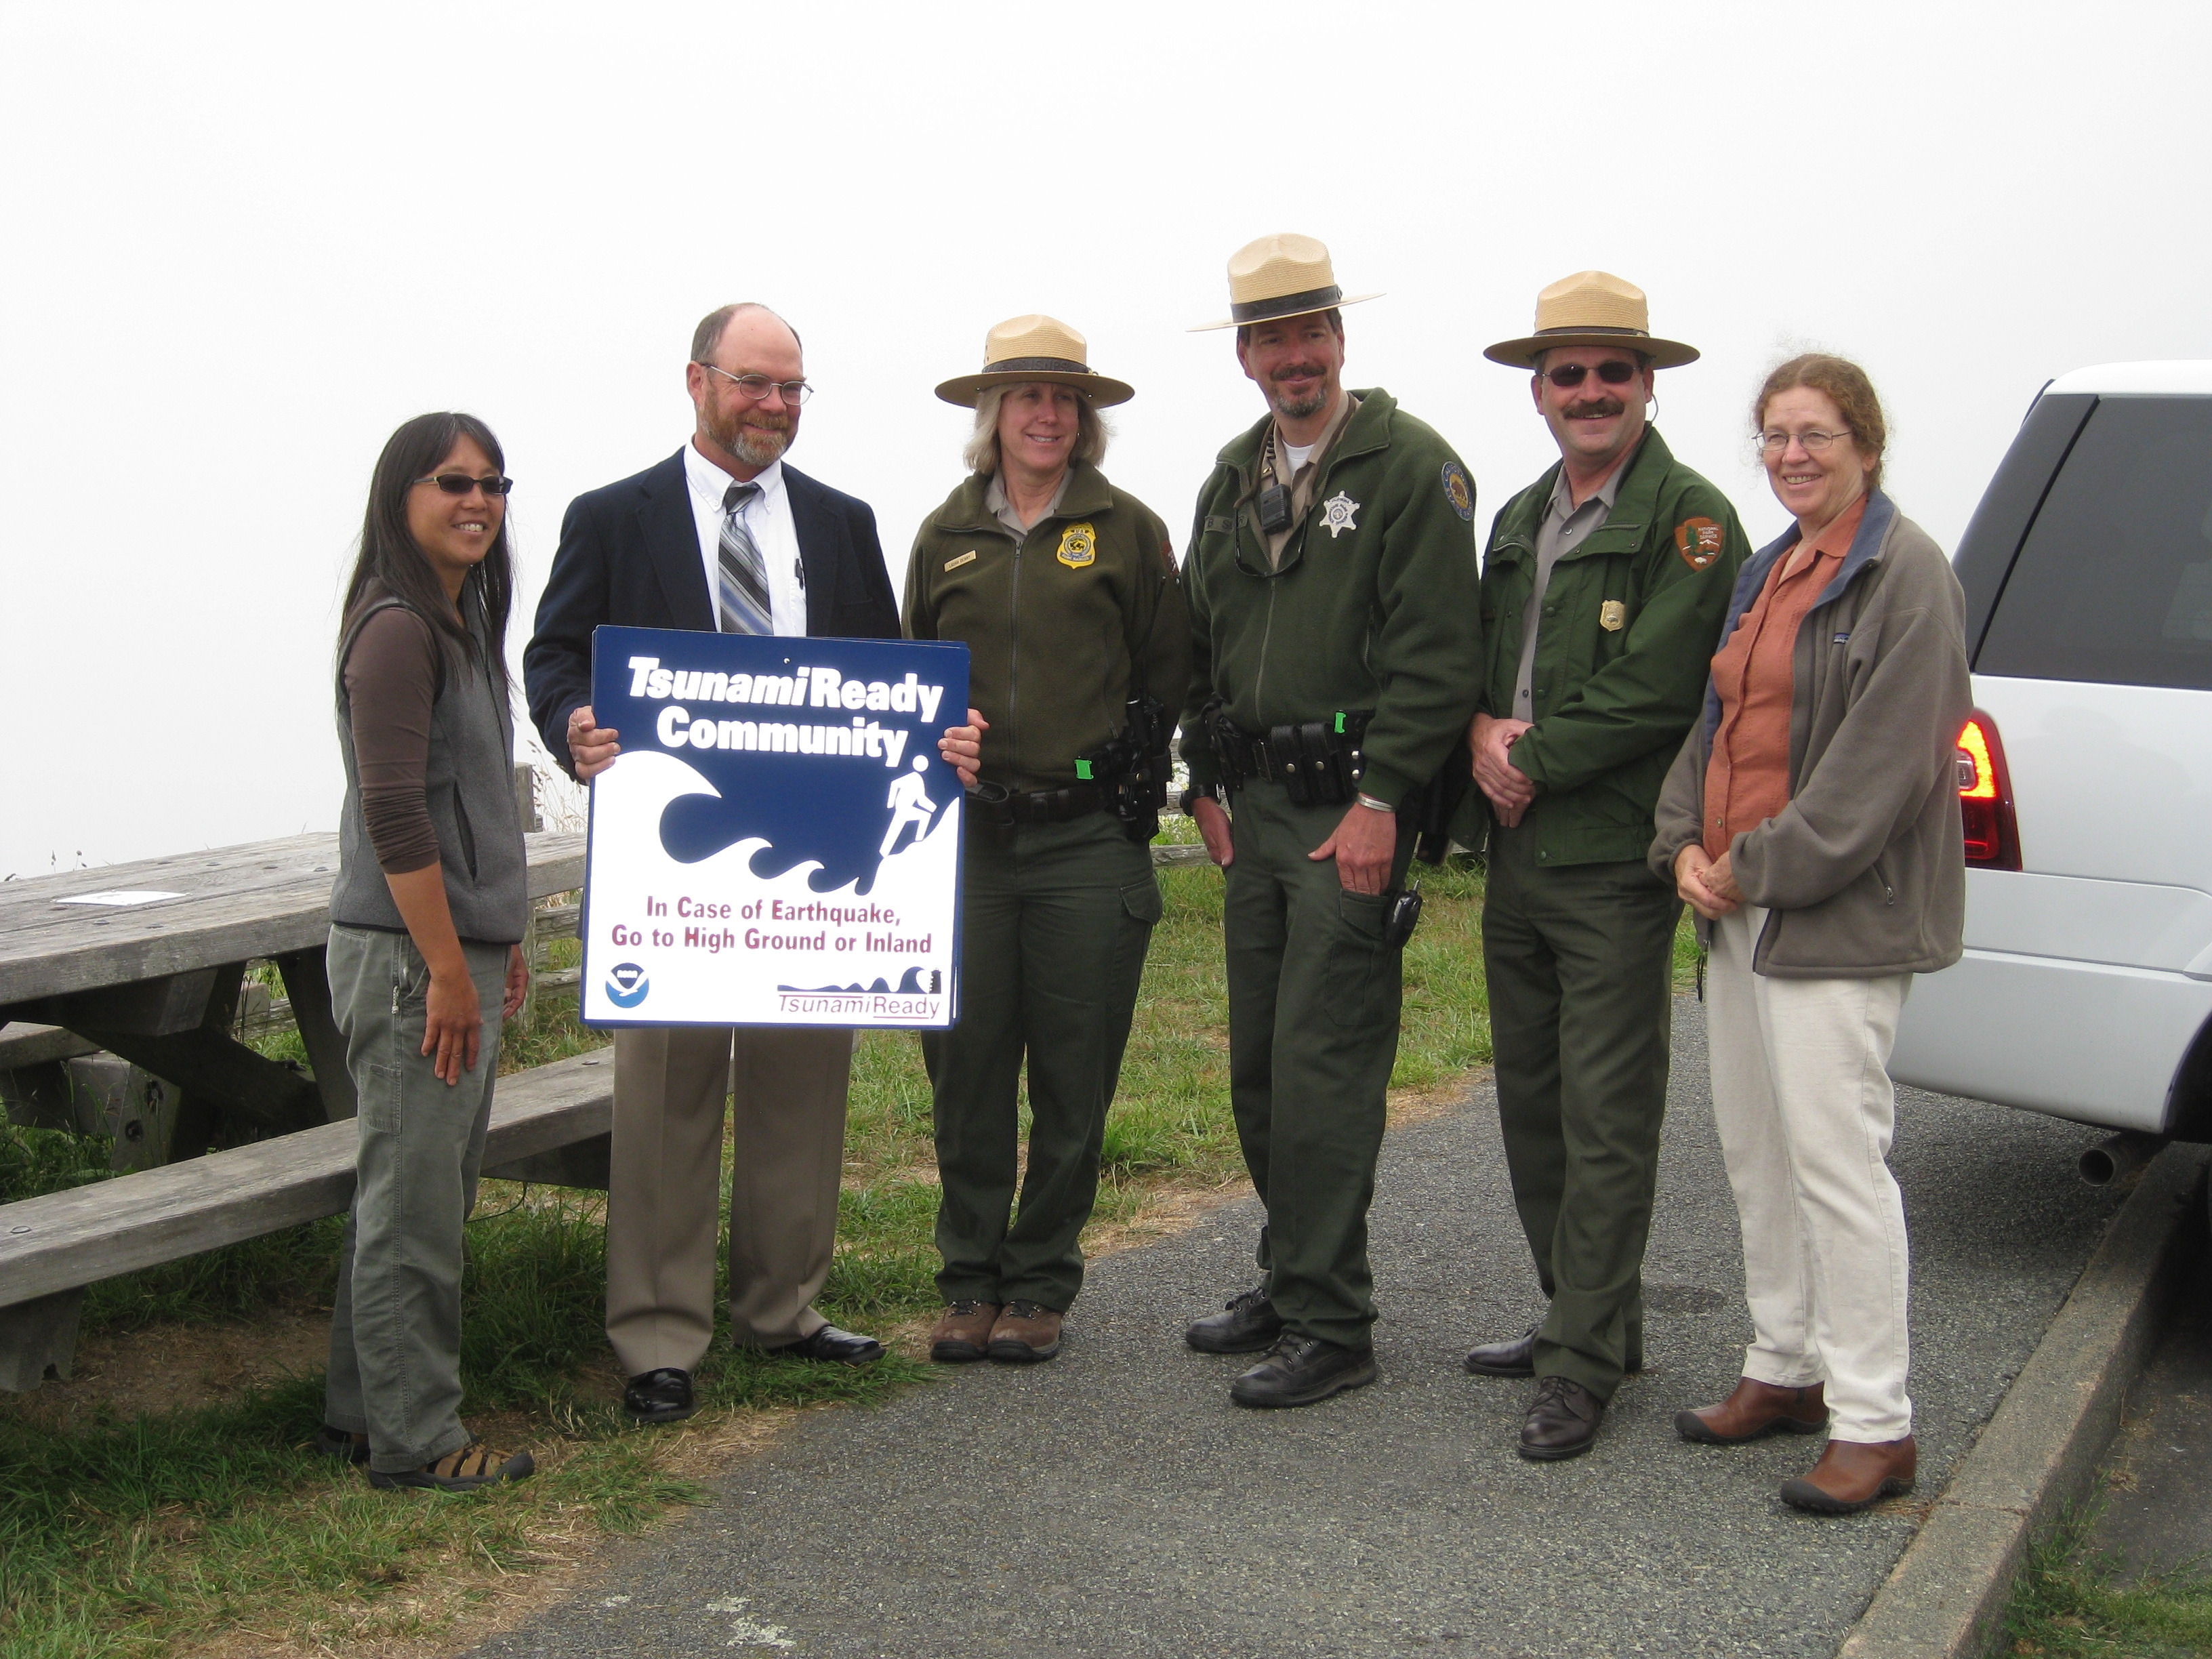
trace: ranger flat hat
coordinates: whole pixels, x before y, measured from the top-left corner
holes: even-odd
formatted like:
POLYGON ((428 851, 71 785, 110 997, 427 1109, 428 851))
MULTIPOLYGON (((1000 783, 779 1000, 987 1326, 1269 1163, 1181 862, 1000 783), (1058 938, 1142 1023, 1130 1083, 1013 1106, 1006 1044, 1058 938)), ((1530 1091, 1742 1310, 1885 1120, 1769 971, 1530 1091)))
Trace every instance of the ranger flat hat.
POLYGON ((1078 331, 1048 316, 1030 313, 994 325, 987 336, 984 368, 981 373, 957 377, 938 386, 935 394, 946 402, 973 408, 981 392, 989 387, 1016 383, 1042 381, 1072 386, 1096 408, 1128 402, 1135 394, 1130 385, 1091 371, 1087 365, 1087 341, 1078 331))
POLYGON ((1232 309, 1230 319, 1198 325, 1188 331, 1206 331, 1313 313, 1381 297, 1378 292, 1346 296, 1337 285, 1328 248, 1317 240, 1294 233, 1261 237, 1237 252, 1227 264, 1232 309))
POLYGON ((1686 343, 1655 337, 1650 333, 1647 300, 1643 289, 1603 270, 1589 270, 1564 278, 1543 289, 1537 300, 1534 334, 1491 345, 1484 354, 1489 360, 1510 366, 1532 368, 1539 354, 1556 347, 1622 345, 1649 356, 1655 369, 1681 366, 1698 360, 1701 353, 1686 343))

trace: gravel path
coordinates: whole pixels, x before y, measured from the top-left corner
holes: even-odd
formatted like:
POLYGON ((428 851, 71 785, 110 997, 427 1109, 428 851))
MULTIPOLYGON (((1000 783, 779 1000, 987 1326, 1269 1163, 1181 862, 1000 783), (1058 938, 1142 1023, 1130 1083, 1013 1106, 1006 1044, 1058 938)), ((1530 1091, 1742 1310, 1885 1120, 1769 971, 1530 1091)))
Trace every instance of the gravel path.
MULTIPOLYGON (((1795 1438, 1730 1450, 1685 1445, 1669 1426, 1673 1412, 1725 1394, 1746 1340, 1737 1231, 1705 1101, 1702 1008, 1678 998, 1676 1073, 1648 1276, 1647 1372, 1624 1386, 1593 1454, 1563 1465, 1530 1465, 1512 1450, 1530 1384, 1468 1377, 1457 1364, 1467 1346, 1522 1329, 1540 1302, 1511 1210, 1492 1097, 1480 1088, 1467 1109, 1389 1137, 1374 1215, 1381 1382, 1313 1409, 1253 1413, 1229 1405, 1225 1385, 1243 1361, 1194 1354, 1178 1340, 1183 1322, 1249 1283, 1255 1202, 1223 1208, 1182 1235, 1097 1264, 1058 1361, 1032 1369, 963 1367, 881 1409, 814 1412, 771 1449, 736 1467, 698 1512, 646 1538, 615 1544, 587 1591, 477 1650, 486 1656, 709 1655, 750 1648, 842 1659, 917 1659, 1000 1653, 1058 1659, 1110 1656, 1831 1654, 1905 1545, 1915 1520, 1910 1504, 1838 1522, 1798 1516, 1773 1496, 1813 1449, 1795 1438)), ((2079 1184, 2070 1161, 2095 1132, 2025 1113, 1908 1093, 1896 1158, 1915 1243, 1915 1382, 1923 1496, 1932 1495, 2038 1340, 2119 1199, 2079 1184)))

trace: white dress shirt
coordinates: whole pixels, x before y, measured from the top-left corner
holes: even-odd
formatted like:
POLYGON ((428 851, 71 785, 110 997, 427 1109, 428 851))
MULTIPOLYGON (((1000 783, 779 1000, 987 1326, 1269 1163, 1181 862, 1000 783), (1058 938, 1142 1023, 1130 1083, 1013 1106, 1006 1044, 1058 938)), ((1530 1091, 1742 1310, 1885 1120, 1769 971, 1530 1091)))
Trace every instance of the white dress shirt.
MULTIPOLYGON (((807 630, 805 591, 797 536, 779 459, 750 480, 761 488, 741 510, 743 522, 763 556, 769 592, 774 632, 780 635, 804 635, 807 630)), ((720 629, 719 548, 725 519, 724 497, 729 487, 738 481, 699 452, 695 441, 686 443, 684 453, 686 479, 699 540, 711 611, 720 629)))

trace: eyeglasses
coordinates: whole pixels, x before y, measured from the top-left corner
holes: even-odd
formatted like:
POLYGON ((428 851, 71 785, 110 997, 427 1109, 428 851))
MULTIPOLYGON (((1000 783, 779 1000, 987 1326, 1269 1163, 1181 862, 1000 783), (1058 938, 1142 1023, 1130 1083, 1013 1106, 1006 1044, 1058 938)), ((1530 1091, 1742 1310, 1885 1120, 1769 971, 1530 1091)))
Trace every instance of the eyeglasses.
POLYGON ((508 495, 515 482, 507 476, 482 478, 459 473, 447 473, 416 479, 415 483, 434 483, 445 494, 454 496, 465 496, 472 490, 480 489, 489 497, 499 497, 508 495))
MULTIPOLYGON (((1604 362, 1594 367, 1598 377, 1604 384, 1618 386, 1629 382, 1640 371, 1633 362, 1615 359, 1604 362)), ((1583 384, 1592 366, 1577 363, 1559 365, 1543 372, 1554 386, 1570 390, 1583 384)))
POLYGON ((772 391, 780 392, 785 403, 796 406, 804 404, 814 390, 804 379, 778 382, 759 374, 732 374, 714 364, 702 362, 701 366, 732 381, 749 400, 763 401, 772 391))
POLYGON ((1851 436, 1851 433, 1848 429, 1836 432, 1812 430, 1792 434, 1771 429, 1758 434, 1755 441, 1758 448, 1766 455, 1778 455, 1786 451, 1792 441, 1797 442, 1810 454, 1819 454, 1826 452, 1835 442, 1851 436))

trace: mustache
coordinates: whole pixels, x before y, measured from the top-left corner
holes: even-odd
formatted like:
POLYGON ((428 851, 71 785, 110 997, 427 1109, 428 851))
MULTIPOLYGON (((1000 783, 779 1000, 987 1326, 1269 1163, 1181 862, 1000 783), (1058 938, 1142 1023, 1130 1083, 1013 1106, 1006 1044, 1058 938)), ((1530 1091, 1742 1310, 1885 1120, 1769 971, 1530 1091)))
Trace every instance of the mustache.
POLYGON ((765 430, 780 432, 788 430, 792 423, 789 415, 772 415, 762 410, 754 410, 741 423, 765 430))
POLYGON ((1270 374, 1270 380, 1279 382, 1296 376, 1319 378, 1325 373, 1319 363, 1293 363, 1280 366, 1270 374))
POLYGON ((1624 411, 1625 405, 1618 398, 1601 398, 1581 401, 1567 406, 1564 411, 1565 418, 1602 418, 1619 415, 1624 411))

